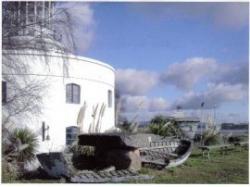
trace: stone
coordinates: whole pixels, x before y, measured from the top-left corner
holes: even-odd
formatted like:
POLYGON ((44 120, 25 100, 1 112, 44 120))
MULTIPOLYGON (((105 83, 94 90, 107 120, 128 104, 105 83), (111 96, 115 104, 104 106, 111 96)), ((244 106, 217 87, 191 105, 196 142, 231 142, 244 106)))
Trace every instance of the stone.
POLYGON ((60 178, 59 183, 66 183, 67 182, 65 178, 60 178))
POLYGON ((63 154, 60 152, 54 152, 52 153, 45 153, 37 154, 37 157, 42 167, 46 172, 49 176, 56 178, 60 178, 65 176, 69 176, 70 175, 68 166, 66 161, 64 158, 63 154))
POLYGON ((144 175, 140 175, 136 172, 131 170, 115 170, 117 171, 112 171, 112 175, 111 176, 111 172, 95 172, 79 173, 79 175, 72 177, 71 176, 70 182, 75 183, 92 183, 117 182, 125 182, 131 180, 141 180, 141 179, 145 180, 149 180, 153 178, 152 176, 144 175), (90 178, 86 176, 88 174, 93 174, 93 176, 98 176, 100 177, 90 178), (104 174, 104 173, 106 174, 105 177, 101 176, 100 173, 104 174), (122 174, 118 176, 118 173, 122 174))
POLYGON ((103 171, 104 172, 114 171, 115 169, 115 167, 113 166, 109 166, 109 167, 102 169, 101 172, 103 171))
POLYGON ((114 167, 118 170, 125 169, 130 169, 136 171, 140 170, 141 168, 141 163, 140 154, 138 149, 131 150, 127 150, 115 149, 116 150, 111 150, 107 152, 106 157, 106 164, 116 166, 114 167))
POLYGON ((106 176, 105 172, 99 172, 98 175, 99 173, 100 177, 105 178, 106 176))

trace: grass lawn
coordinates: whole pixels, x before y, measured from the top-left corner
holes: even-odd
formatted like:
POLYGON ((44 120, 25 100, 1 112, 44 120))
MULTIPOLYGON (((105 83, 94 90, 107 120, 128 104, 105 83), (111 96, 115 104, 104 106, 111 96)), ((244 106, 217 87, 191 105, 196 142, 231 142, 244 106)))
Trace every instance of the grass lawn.
POLYGON ((155 170, 147 168, 143 168, 140 173, 156 176, 152 181, 130 181, 133 183, 160 183, 183 184, 191 183, 210 184, 239 184, 237 183, 245 184, 249 183, 248 174, 248 166, 249 168, 248 159, 248 150, 244 150, 240 152, 237 148, 236 150, 230 152, 226 155, 222 155, 217 151, 213 151, 210 156, 211 156, 210 160, 203 158, 200 150, 194 150, 192 154, 189 158, 183 165, 167 170, 155 170))
MULTIPOLYGON (((226 155, 221 155, 218 151, 214 151, 210 154, 211 159, 203 158, 200 151, 195 149, 192 154, 186 162, 182 165, 175 168, 170 169, 166 170, 158 170, 146 168, 142 168, 140 172, 142 174, 146 174, 155 176, 153 180, 143 180, 131 181, 128 183, 154 183, 177 184, 186 184, 190 183, 211 184, 245 184, 249 183, 248 174, 248 150, 242 150, 241 152, 237 149, 230 152, 226 155)), ((14 183, 65 183, 65 180, 43 179, 35 178, 37 179, 23 179, 16 181, 11 181, 14 183)))

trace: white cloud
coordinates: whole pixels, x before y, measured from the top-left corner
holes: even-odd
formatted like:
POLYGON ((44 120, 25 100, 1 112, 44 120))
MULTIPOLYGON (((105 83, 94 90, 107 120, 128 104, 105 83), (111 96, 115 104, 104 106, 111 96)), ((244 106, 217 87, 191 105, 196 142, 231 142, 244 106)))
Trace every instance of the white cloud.
POLYGON ((216 59, 208 58, 197 57, 191 58, 185 60, 184 62, 180 63, 171 64, 166 70, 166 71, 161 74, 160 79, 163 84, 173 85, 179 89, 186 91, 190 90, 198 83, 203 80, 206 80, 208 84, 210 82, 220 84, 218 83, 238 84, 242 84, 248 86, 249 78, 248 63, 239 63, 223 64, 217 63, 216 59))
POLYGON ((62 33, 62 42, 63 42, 65 46, 67 46, 71 48, 75 48, 79 52, 83 52, 87 50, 90 46, 93 40, 95 28, 94 12, 90 5, 88 3, 80 2, 61 2, 63 3, 58 3, 56 7, 56 19, 58 23, 57 30, 62 33))
POLYGON ((196 83, 207 76, 209 76, 216 71, 217 67, 217 63, 214 59, 208 58, 194 57, 196 58, 190 58, 181 63, 177 63, 170 65, 167 69, 161 76, 161 80, 164 84, 168 84, 173 85, 180 89, 186 90, 190 90, 196 83))
POLYGON ((128 111, 130 112, 143 111, 147 109, 148 107, 148 100, 146 96, 123 96, 121 99, 122 102, 121 103, 122 106, 121 107, 123 112, 128 112, 128 111))
POLYGON ((241 28, 248 25, 249 10, 248 3, 223 3, 216 7, 213 15, 213 19, 215 23, 219 25, 226 26, 233 28, 241 28))
POLYGON ((160 98, 149 98, 146 96, 130 96, 126 95, 128 96, 124 96, 121 98, 122 112, 155 112, 162 111, 166 110, 169 106, 169 105, 165 99, 158 97, 160 98))
POLYGON ((141 70, 129 69, 118 69, 116 72, 116 87, 119 91, 121 94, 136 95, 141 95, 145 94, 157 84, 158 80, 157 76, 155 73, 141 70))
POLYGON ((205 108, 209 108, 218 107, 224 103, 241 101, 246 100, 248 93, 248 64, 246 63, 223 64, 217 63, 215 59, 198 57, 194 58, 190 58, 181 63, 176 63, 169 66, 166 71, 158 75, 154 72, 131 69, 119 70, 117 71, 116 82, 118 90, 119 90, 123 100, 122 104, 123 112, 134 112, 138 111, 146 113, 159 112, 169 112, 170 109, 176 109, 177 106, 181 106, 184 109, 199 109, 202 102, 205 102, 205 108), (160 83, 168 85, 173 85, 184 91, 184 96, 169 104, 164 98, 149 98, 146 96, 149 91, 155 88, 155 86, 163 86, 160 83), (196 92, 195 90, 191 91, 194 86, 202 81, 208 89, 203 92, 196 92))
POLYGON ((248 91, 244 85, 240 84, 231 85, 229 84, 221 83, 219 84, 210 84, 207 91, 202 93, 189 92, 182 98, 177 100, 172 106, 172 108, 176 108, 174 107, 178 105, 180 106, 184 109, 197 109, 201 108, 201 103, 204 102, 204 108, 212 108, 220 106, 222 103, 227 102, 238 101, 246 98, 248 94, 248 91))
POLYGON ((211 77, 211 81, 213 82, 220 83, 239 84, 243 84, 247 86, 248 86, 249 82, 249 70, 248 63, 236 63, 234 64, 221 64, 217 71, 215 75, 211 77))
POLYGON ((210 22, 216 25, 225 26, 223 27, 237 29, 242 28, 248 26, 248 16, 249 10, 248 3, 236 2, 220 2, 222 3, 214 2, 209 3, 205 2, 200 3, 195 2, 183 3, 161 2, 163 3, 142 3, 134 4, 129 6, 130 10, 138 12, 145 16, 145 17, 154 21, 159 20, 167 21, 170 20, 193 20, 198 21, 202 20, 204 22, 210 22))
POLYGON ((166 110, 169 106, 169 105, 165 99, 160 97, 156 98, 154 98, 150 100, 150 104, 148 110, 149 111, 153 112, 162 111, 166 110))

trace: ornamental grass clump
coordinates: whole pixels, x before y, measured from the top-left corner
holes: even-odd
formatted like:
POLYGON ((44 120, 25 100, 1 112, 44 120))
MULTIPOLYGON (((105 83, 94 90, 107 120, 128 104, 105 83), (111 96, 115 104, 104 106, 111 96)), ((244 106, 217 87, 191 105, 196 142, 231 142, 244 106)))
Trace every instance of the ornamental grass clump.
POLYGON ((35 153, 38 146, 38 141, 37 137, 30 129, 26 128, 20 128, 10 129, 3 127, 2 146, 2 173, 3 181, 6 182, 10 182, 17 178, 25 173, 24 166, 28 163, 34 160, 36 157, 35 153))
POLYGON ((169 119, 166 117, 159 115, 160 116, 155 116, 151 121, 149 127, 150 131, 154 134, 155 134, 166 137, 169 136, 175 136, 180 137, 184 136, 184 134, 182 130, 180 128, 177 123, 174 119, 169 119))
POLYGON ((15 158, 18 162, 22 162, 24 163, 32 161, 36 158, 35 152, 36 153, 38 146, 38 141, 37 137, 32 131, 27 128, 22 128, 24 129, 15 129, 11 135, 11 142, 13 143, 15 152, 15 158))
POLYGON ((220 144, 222 139, 219 132, 215 130, 208 129, 208 130, 203 133, 202 138, 202 144, 207 146, 209 145, 213 145, 220 144))

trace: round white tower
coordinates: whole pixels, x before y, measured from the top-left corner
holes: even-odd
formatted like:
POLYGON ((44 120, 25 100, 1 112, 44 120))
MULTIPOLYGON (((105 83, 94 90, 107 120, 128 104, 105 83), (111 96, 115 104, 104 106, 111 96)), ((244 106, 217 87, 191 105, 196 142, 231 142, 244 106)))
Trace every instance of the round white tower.
MULTIPOLYGON (((40 83, 46 85, 42 93, 42 102, 40 115, 28 115, 24 118, 17 115, 10 118, 18 128, 22 124, 32 129, 37 133, 39 141, 39 148, 38 152, 61 151, 67 146, 77 139, 77 135, 81 130, 81 133, 90 133, 103 132, 115 126, 114 112, 115 104, 114 90, 115 82, 115 75, 113 67, 100 61, 84 57, 76 56, 72 54, 65 53, 60 40, 59 34, 54 31, 52 18, 55 11, 55 4, 52 2, 5 2, 3 5, 3 17, 7 19, 3 23, 3 69, 4 93, 5 97, 4 106, 6 106, 17 89, 11 81, 8 82, 10 77, 20 84, 24 87, 31 82, 40 83), (7 65, 11 63, 21 65, 27 68, 16 69, 7 65)), ((4 113, 8 114, 8 107, 3 107, 4 113)), ((36 102, 31 100, 28 102, 36 102)))

